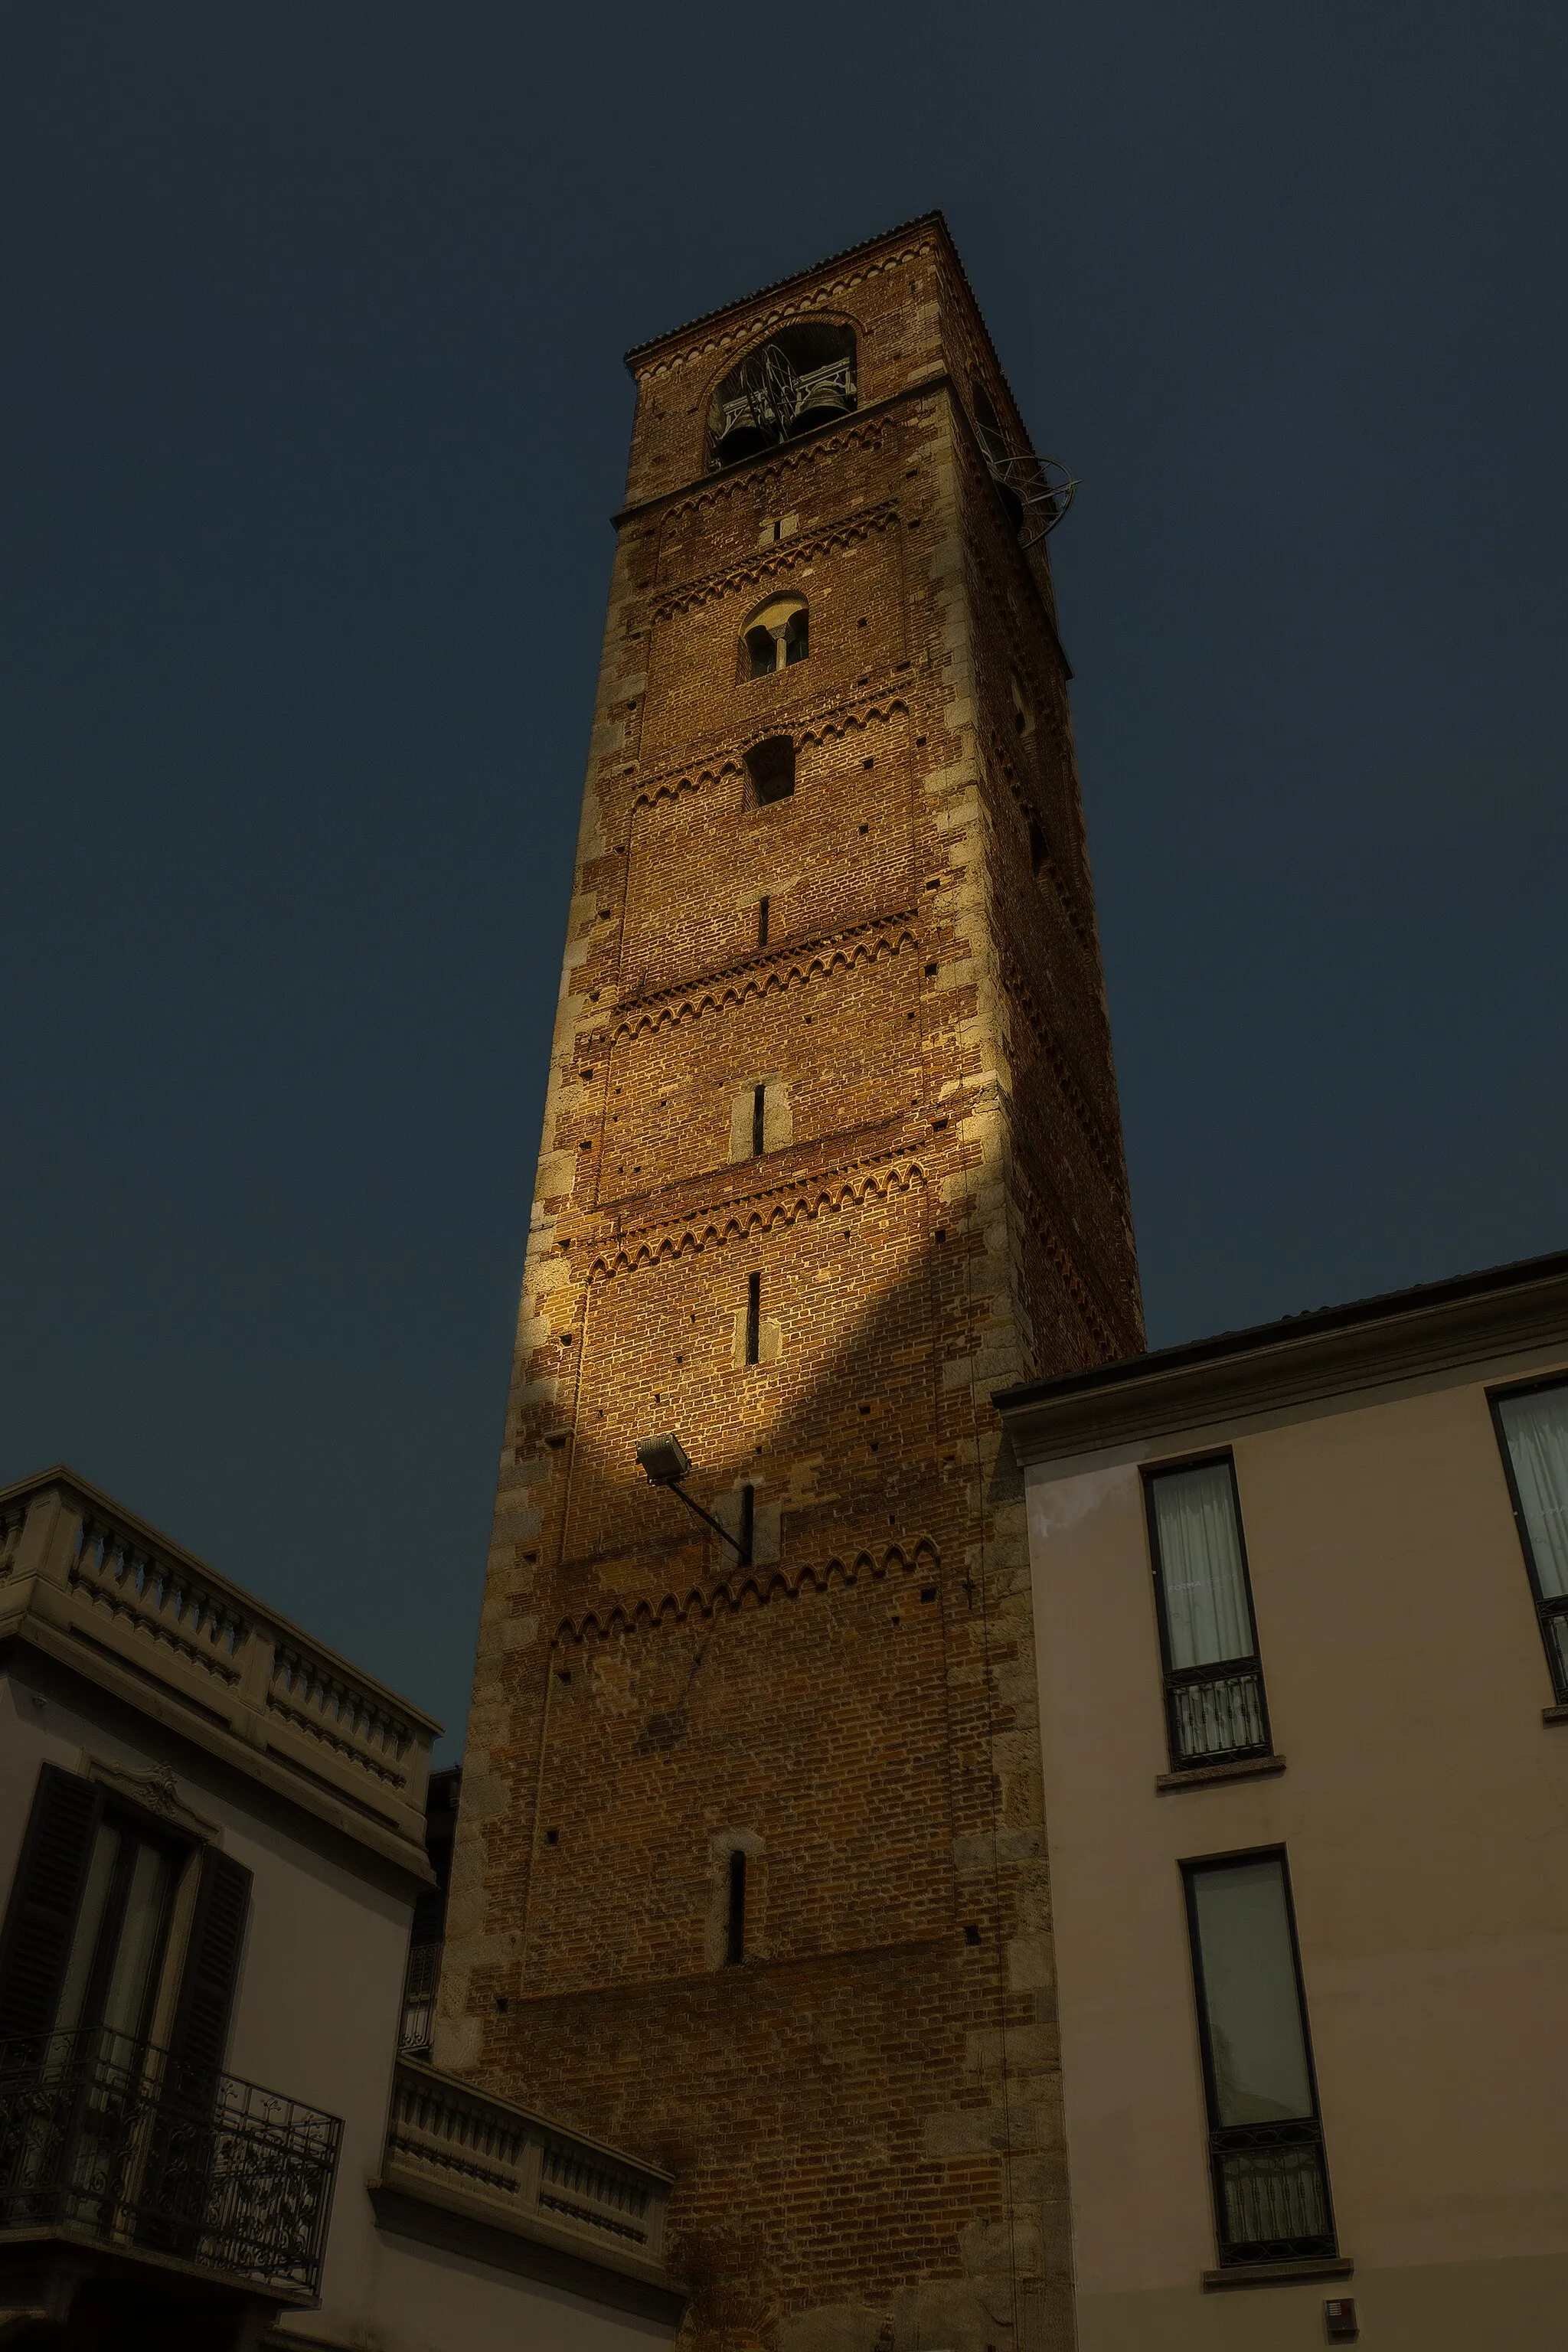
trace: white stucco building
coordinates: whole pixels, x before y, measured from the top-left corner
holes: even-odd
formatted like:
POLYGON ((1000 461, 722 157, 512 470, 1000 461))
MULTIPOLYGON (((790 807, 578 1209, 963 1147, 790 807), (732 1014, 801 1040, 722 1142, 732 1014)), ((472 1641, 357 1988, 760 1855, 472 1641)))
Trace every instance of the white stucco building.
POLYGON ((68 1471, 54 1470, 0 1495, 0 2337, 25 2346, 153 2346, 187 2352, 268 2342, 395 2352, 482 2352, 487 2346, 616 2352, 670 2340, 684 2300, 660 2262, 668 2176, 396 2053, 412 1916, 431 1878, 423 1833, 433 1721, 68 1471))

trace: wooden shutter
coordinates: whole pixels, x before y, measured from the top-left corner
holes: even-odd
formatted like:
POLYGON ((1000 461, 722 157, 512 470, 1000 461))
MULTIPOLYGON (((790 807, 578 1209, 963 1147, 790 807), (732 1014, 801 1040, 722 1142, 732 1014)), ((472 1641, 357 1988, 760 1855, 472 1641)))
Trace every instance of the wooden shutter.
POLYGON ((47 2034, 54 2027, 95 1833, 102 1811, 102 1792, 95 1784, 58 1766, 42 1766, 0 1939, 0 2041, 47 2034))
POLYGON ((214 2077, 222 2070, 249 1904, 251 1872, 210 1846, 204 1849, 196 1903, 169 2043, 171 2065, 214 2077))

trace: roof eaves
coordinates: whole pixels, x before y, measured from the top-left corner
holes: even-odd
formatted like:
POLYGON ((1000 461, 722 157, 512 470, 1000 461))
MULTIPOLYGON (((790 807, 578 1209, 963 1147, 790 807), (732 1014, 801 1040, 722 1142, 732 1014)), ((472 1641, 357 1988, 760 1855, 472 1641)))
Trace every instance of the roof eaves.
MULTIPOLYGON (((806 281, 826 270, 919 228, 934 227, 940 232, 955 261, 958 257, 942 212, 937 209, 898 225, 739 298, 734 299, 629 349, 624 362, 635 375, 635 363, 667 344, 673 343, 722 318, 806 281)), ((957 263, 962 276, 963 265, 957 263)))
POLYGON ((1429 1311, 1482 1296, 1568 1276, 1568 1252, 1564 1250, 1346 1303, 1287 1316, 1268 1323, 1229 1331, 1107 1363, 1084 1371, 1021 1384, 994 1392, 992 1402, 1003 1412, 1060 1398, 1082 1395, 1163 1373, 1173 1373, 1230 1357, 1424 1310, 1429 1311))

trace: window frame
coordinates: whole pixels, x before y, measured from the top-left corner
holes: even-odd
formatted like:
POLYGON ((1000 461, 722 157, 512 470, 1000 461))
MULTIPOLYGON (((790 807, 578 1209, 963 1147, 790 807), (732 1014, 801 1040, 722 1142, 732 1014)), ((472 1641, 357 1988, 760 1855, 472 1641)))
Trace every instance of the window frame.
MULTIPOLYGON (((199 1853, 199 1841, 174 1829, 150 1811, 110 1792, 99 1812, 94 1839, 110 1830, 119 1841, 109 1897, 96 1927, 81 1980, 79 2018, 69 2026, 55 2025, 56 2033, 92 2037, 105 2046, 110 2038, 139 2053, 155 2042, 159 2019, 168 2020, 184 1969, 190 1922, 182 1916, 182 1895, 189 1892, 190 1870, 199 1853), (124 1937, 135 1845, 145 1845, 160 1853, 168 1869, 155 1947, 138 2019, 133 2028, 109 2028, 102 2014, 124 1937)), ((60 1995, 63 2001, 86 1922, 79 1903, 60 1995)))
POLYGON ((1339 2260, 1339 2243, 1322 2126, 1321 2100, 1288 1853, 1283 1842, 1268 1845, 1190 1857, 1180 1863, 1207 2130, 1208 2166, 1216 2254, 1219 2267, 1239 2273, 1263 2263, 1339 2260), (1198 1875, 1267 1862, 1279 1864, 1311 2115, 1273 2125, 1220 2125, 1211 2028, 1194 1883, 1198 1875), (1234 2241, 1226 2233, 1224 2162, 1226 2156, 1241 2152, 1258 2133, 1272 2137, 1275 2145, 1313 2147, 1317 2153, 1328 2231, 1319 2240, 1234 2241))
POLYGON ((1568 1595, 1550 1598, 1543 1593, 1501 1410, 1510 1400, 1561 1389, 1568 1393, 1568 1370, 1560 1370, 1546 1376, 1502 1384, 1486 1391, 1489 1414, 1500 1457, 1515 1528, 1528 1579, 1555 1706, 1568 1706, 1568 1670, 1552 1638, 1550 1621, 1560 1618, 1568 1624, 1568 1595))
POLYGON ((1158 1633, 1169 1769, 1173 1775, 1196 1773, 1231 1763, 1250 1762, 1275 1755, 1274 1743, 1261 1656, 1250 1569, 1233 1449, 1225 1446, 1178 1459, 1139 1465, 1158 1633), (1181 1669, 1173 1664, 1165 1582, 1153 1489, 1158 1479, 1224 1464, 1228 1472, 1252 1649, 1246 1656, 1181 1669), (1184 1755, 1179 1733, 1176 1699, 1180 1690, 1216 1678, 1222 1669, 1252 1672, 1256 1685, 1262 1732, 1261 1743, 1195 1756, 1184 1755))

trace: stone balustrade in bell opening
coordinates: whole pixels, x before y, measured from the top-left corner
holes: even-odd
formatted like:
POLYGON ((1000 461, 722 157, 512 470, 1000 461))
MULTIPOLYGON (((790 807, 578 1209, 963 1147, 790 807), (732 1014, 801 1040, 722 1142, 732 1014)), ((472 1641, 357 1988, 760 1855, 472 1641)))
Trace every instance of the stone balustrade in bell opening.
POLYGON ((158 1685, 208 1732, 241 1741, 249 1754, 308 1787, 314 1804, 331 1799, 423 1851, 424 1806, 431 1743, 440 1726, 70 1472, 57 1468, 0 1493, 0 1632, 14 1631, 103 1679, 128 1669, 139 1688, 158 1685))
POLYGON ((670 2176, 504 2101, 485 2094, 405 2056, 398 2063, 383 2169, 384 2187, 457 2205, 492 2225, 581 2249, 593 2257, 650 2277, 661 2268, 670 2176))

